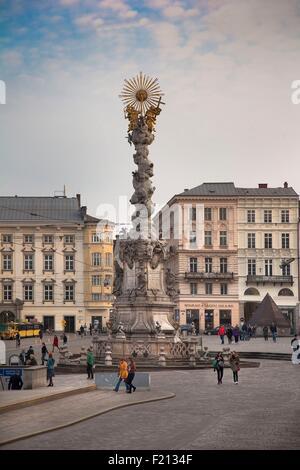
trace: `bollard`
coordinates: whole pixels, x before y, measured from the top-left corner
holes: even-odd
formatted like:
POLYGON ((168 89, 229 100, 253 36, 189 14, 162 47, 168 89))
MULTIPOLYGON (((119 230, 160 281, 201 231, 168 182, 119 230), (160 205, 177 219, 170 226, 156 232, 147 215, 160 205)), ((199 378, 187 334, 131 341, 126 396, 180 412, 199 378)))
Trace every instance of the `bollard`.
POLYGON ((165 367, 166 365, 166 359, 165 355, 164 346, 161 346, 160 349, 160 353, 158 362, 160 366, 165 367))
POLYGON ((110 345, 107 345, 105 351, 105 366, 112 366, 112 362, 111 347, 110 345))

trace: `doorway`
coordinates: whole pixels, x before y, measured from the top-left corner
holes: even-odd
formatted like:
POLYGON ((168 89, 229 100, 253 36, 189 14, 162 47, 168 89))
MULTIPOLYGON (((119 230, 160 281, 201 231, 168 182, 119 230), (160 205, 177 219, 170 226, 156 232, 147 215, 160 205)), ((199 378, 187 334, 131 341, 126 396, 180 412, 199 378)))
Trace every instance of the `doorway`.
POLYGON ((205 310, 205 330, 212 330, 214 326, 214 310, 205 310))
POLYGON ((91 322, 94 329, 97 330, 101 332, 102 330, 102 316, 91 316, 91 322))
POLYGON ((66 333, 75 333, 75 316, 64 316, 64 320, 66 323, 65 322, 65 327, 64 329, 66 333))
POLYGON ((194 323, 197 335, 199 332, 199 310, 197 309, 193 309, 191 310, 186 310, 186 323, 189 324, 194 323))
POLYGON ((222 325, 226 327, 229 326, 231 326, 232 319, 231 310, 221 310, 219 311, 220 319, 220 326, 222 325))
POLYGON ((43 319, 44 328, 45 332, 46 330, 55 331, 55 317, 53 316, 44 316, 43 319))

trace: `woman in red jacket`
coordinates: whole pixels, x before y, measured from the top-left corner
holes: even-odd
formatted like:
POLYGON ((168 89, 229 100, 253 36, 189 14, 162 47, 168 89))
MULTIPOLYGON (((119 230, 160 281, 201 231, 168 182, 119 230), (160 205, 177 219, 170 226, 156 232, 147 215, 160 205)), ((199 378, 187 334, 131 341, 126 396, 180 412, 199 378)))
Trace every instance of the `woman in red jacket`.
POLYGON ((218 331, 218 335, 220 336, 221 340, 221 344, 224 344, 225 328, 223 325, 221 326, 220 327, 218 331))
POLYGON ((53 351, 51 352, 54 352, 55 346, 59 351, 58 339, 57 335, 55 335, 53 341, 53 351))

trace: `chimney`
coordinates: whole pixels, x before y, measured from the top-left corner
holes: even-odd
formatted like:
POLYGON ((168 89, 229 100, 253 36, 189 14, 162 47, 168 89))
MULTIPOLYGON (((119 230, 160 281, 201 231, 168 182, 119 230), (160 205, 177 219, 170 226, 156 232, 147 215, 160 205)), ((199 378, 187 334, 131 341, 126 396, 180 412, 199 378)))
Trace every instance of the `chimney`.
POLYGON ((258 188, 261 188, 259 189, 264 188, 268 188, 268 184, 266 183, 260 183, 258 184, 258 188))
POLYGON ((81 194, 76 194, 76 197, 78 202, 79 208, 81 205, 81 194))
POLYGON ((288 182, 284 182, 284 188, 288 188, 288 182))
POLYGON ((187 188, 185 188, 184 191, 185 192, 189 191, 189 189, 187 188))
POLYGON ((82 206, 81 208, 80 206, 80 211, 83 218, 87 213, 87 206, 82 206))

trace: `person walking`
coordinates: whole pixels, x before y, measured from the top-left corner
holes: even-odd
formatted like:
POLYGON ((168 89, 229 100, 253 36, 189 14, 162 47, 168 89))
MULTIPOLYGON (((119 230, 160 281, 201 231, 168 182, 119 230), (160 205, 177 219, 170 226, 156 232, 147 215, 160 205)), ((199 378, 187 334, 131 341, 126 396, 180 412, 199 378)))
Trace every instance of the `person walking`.
POLYGON ((90 336, 92 336, 92 329, 93 331, 92 323, 90 323, 89 326, 90 336))
POLYGON ((118 392, 119 390, 120 385, 123 380, 125 382, 128 376, 128 365, 124 358, 122 358, 119 363, 118 372, 119 379, 114 389, 115 392, 118 392))
POLYGON ((55 359, 54 359, 52 354, 50 351, 49 356, 49 357, 47 361, 47 379, 49 382, 48 386, 53 386, 54 368, 55 363, 55 359))
POLYGON ((18 371, 16 371, 10 378, 8 386, 8 390, 21 390, 23 386, 23 382, 21 377, 18 371))
POLYGON ((41 352, 42 358, 41 356, 42 364, 40 365, 44 365, 44 362, 47 362, 46 356, 48 353, 47 347, 46 346, 44 342, 42 344, 41 352))
POLYGON ((15 337, 16 341, 16 348, 20 347, 21 342, 20 337, 20 336, 19 332, 17 332, 15 337))
POLYGON ((244 322, 241 328, 240 333, 240 339, 241 341, 245 341, 247 333, 247 326, 246 322, 244 322))
POLYGON ((135 376, 136 369, 136 365, 135 361, 131 358, 129 358, 128 365, 128 376, 126 380, 127 389, 127 393, 132 393, 132 388, 134 393, 136 390, 136 385, 135 387, 132 383, 135 376))
POLYGON ((19 355, 19 359, 21 363, 21 365, 25 365, 26 361, 26 353, 24 349, 23 349, 21 353, 19 355))
POLYGON ((93 353, 91 349, 88 349, 87 356, 87 373, 88 375, 87 379, 93 379, 94 377, 93 370, 94 364, 95 362, 93 353))
POLYGON ((273 342, 276 342, 277 338, 277 327, 275 323, 273 321, 270 327, 270 329, 272 336, 273 342))
POLYGON ((232 342, 233 331, 231 326, 229 326, 226 331, 226 335, 228 339, 228 344, 231 344, 232 342))
POLYGON ((224 325, 221 325, 218 331, 218 335, 219 335, 221 340, 221 344, 224 344, 225 329, 224 325))
POLYGON ((34 355, 34 350, 32 346, 30 346, 25 356, 25 362, 30 359, 30 356, 33 355, 34 355))
POLYGON ((233 336, 236 344, 237 343, 238 343, 239 340, 240 330, 237 324, 233 329, 233 336))
POLYGON ((55 348, 56 347, 59 351, 59 347, 58 338, 56 334, 53 339, 53 347, 52 352, 54 352, 55 348))
POLYGON ((82 324, 80 327, 80 331, 79 329, 81 338, 82 340, 84 333, 84 328, 82 324))
POLYGON ((224 359, 222 353, 218 353, 215 358, 213 362, 213 367, 214 371, 217 371, 217 376, 218 384, 222 384, 223 375, 224 371, 224 359))
POLYGON ((267 340, 268 342, 268 328, 269 327, 265 326, 263 328, 263 336, 266 342, 267 340))
POLYGON ((68 339, 65 332, 64 331, 63 338, 63 345, 66 345, 68 340, 68 339))
POLYGON ((238 384, 238 373, 240 369, 240 362, 238 354, 234 351, 230 353, 229 359, 230 367, 231 367, 233 374, 233 382, 236 384, 238 384))

